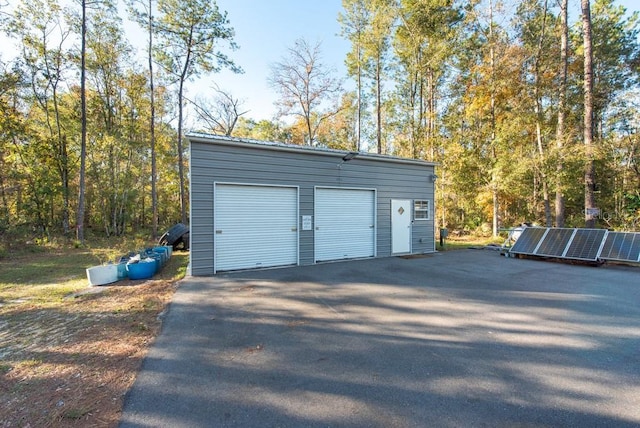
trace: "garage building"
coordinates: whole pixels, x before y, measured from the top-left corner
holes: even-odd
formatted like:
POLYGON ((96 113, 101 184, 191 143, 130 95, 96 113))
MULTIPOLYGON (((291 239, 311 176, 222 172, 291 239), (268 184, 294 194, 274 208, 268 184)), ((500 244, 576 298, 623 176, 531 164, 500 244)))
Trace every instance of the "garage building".
POLYGON ((190 262, 192 276, 205 276, 224 271, 296 265, 308 265, 321 262, 351 259, 427 253, 435 251, 434 228, 434 164, 425 161, 372 154, 242 139, 208 134, 192 133, 187 135, 190 145, 190 215, 191 239, 190 262))

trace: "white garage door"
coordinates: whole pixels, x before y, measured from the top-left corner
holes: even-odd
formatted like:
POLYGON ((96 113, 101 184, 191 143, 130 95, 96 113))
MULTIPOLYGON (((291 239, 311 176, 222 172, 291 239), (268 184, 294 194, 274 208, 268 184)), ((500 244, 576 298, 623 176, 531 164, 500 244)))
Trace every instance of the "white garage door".
POLYGON ((371 257, 375 256, 375 191, 358 189, 316 188, 315 195, 315 261, 323 261, 353 258, 371 257))
POLYGON ((298 189, 294 187, 284 187, 226 184, 216 184, 214 191, 214 233, 215 271, 291 265, 298 263, 298 238, 297 223, 298 189))

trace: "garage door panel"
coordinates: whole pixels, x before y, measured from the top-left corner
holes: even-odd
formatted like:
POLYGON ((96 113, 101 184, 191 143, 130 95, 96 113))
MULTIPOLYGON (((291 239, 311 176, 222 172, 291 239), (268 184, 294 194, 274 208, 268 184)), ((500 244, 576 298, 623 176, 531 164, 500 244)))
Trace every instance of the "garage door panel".
POLYGON ((219 271, 298 264, 297 205, 298 195, 297 188, 244 185, 217 184, 215 191, 215 270, 219 271))
POLYGON ((351 258, 370 257, 374 256, 371 246, 366 244, 356 245, 351 244, 347 246, 342 242, 335 245, 325 245, 318 249, 317 254, 317 261, 324 261, 344 259, 351 258))
POLYGON ((315 203, 315 261, 322 261, 375 256, 375 190, 353 189, 317 188, 315 203))

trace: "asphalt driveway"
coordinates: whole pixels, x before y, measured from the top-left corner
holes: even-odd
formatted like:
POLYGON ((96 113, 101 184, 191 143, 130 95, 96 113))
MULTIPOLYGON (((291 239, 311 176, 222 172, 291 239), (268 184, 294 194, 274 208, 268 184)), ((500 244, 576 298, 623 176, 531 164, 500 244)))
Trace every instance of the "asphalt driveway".
POLYGON ((413 258, 385 258, 184 279, 171 305, 162 332, 144 362, 143 368, 126 398, 121 427, 613 427, 640 426, 640 268, 583 266, 505 258, 492 251, 464 250, 413 258))

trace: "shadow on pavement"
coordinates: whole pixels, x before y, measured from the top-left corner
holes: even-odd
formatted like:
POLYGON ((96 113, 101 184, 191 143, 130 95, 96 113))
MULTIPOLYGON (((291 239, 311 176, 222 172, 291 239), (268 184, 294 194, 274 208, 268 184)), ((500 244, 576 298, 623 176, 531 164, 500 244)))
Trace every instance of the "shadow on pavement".
POLYGON ((639 270, 598 268, 502 258, 492 251, 457 251, 416 259, 389 258, 230 274, 185 280, 175 296, 163 329, 126 400, 121 426, 285 427, 536 426, 627 427, 640 425, 640 311, 639 270))

